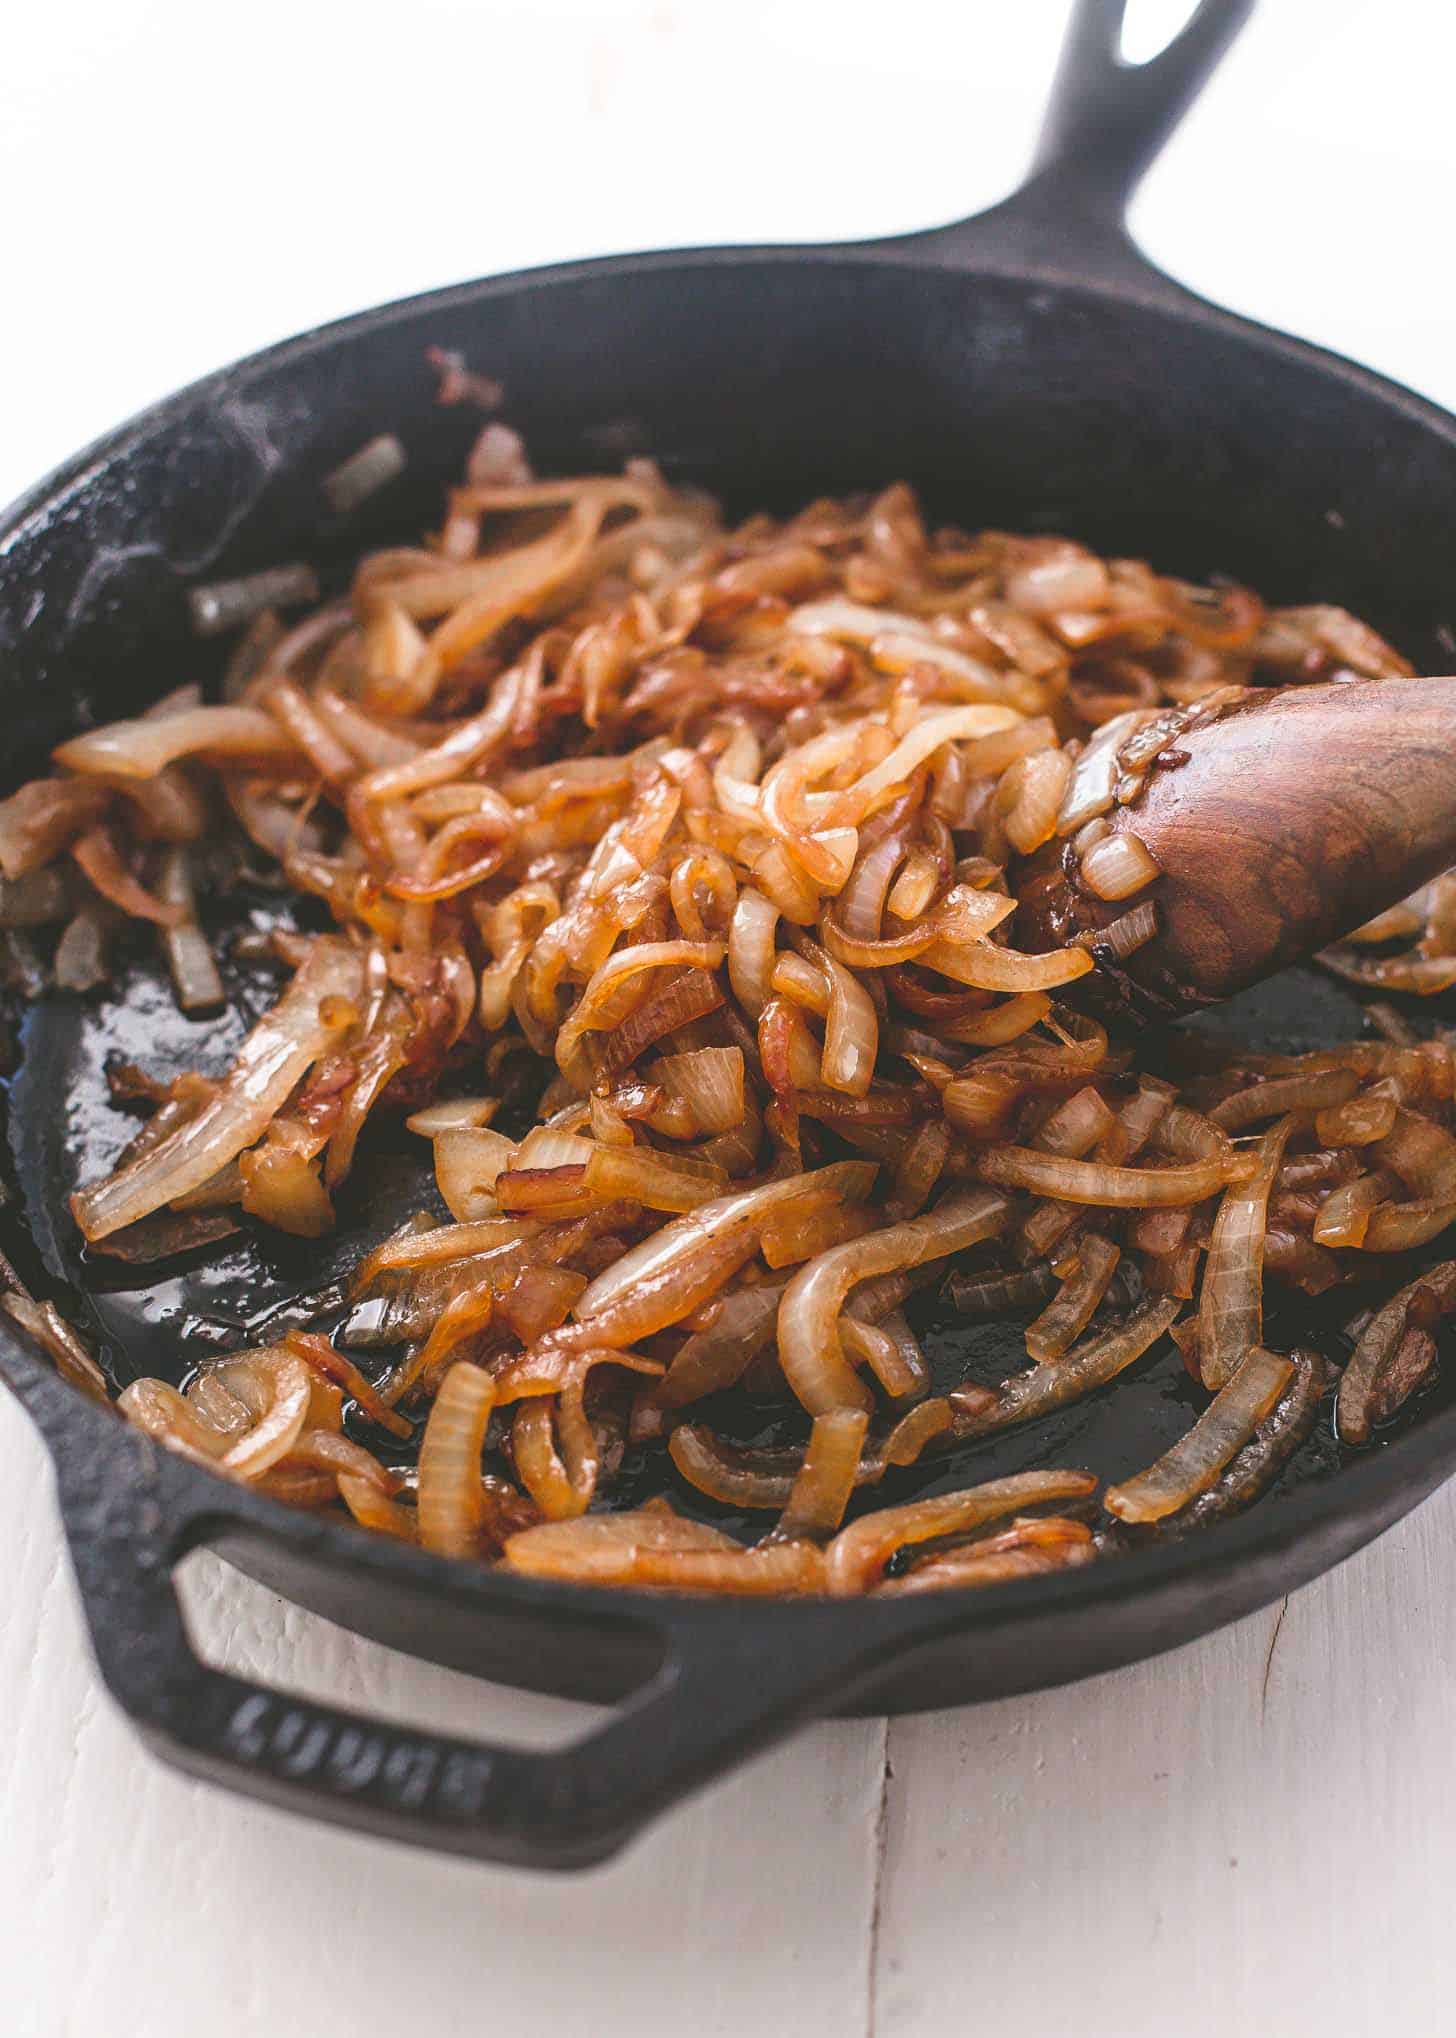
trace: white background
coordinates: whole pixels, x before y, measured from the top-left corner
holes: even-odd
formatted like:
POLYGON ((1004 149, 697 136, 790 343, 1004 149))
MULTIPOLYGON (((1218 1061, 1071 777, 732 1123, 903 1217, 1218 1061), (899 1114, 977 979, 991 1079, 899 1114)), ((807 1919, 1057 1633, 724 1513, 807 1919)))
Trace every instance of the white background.
MULTIPOLYGON (((611 1870, 566 1883, 474 1868, 329 1834, 178 1781, 151 1764, 94 1689, 38 1444, 8 1401, 0 1412, 0 2031, 7 2038, 238 2038, 256 2031, 342 2038, 373 2030, 920 2036, 982 2024, 1099 2038, 1206 2037, 1255 2026, 1293 2038, 1448 2028, 1456 1965, 1448 1914, 1456 1845, 1450 1698, 1456 1669, 1456 1499, 1443 1493, 1371 1551, 1287 1603, 1163 1661, 1069 1690, 958 1715, 820 1726, 668 1819, 611 1870)), ((598 0, 415 0, 408 6, 76 0, 10 12, 0 76, 0 499, 140 404, 235 355, 363 304, 503 268, 634 245, 856 237, 932 223, 1001 196, 1025 163, 1066 9, 1055 0, 598 0)), ((1451 267, 1453 17, 1425 0, 1268 0, 1137 200, 1133 225, 1151 254, 1210 297, 1340 347, 1456 408, 1456 290, 1451 267)), ((487 1689, 363 1645, 200 1559, 189 1584, 200 1632, 214 1655, 302 1687, 416 1720, 539 1738, 568 1732, 582 1710, 487 1689)))

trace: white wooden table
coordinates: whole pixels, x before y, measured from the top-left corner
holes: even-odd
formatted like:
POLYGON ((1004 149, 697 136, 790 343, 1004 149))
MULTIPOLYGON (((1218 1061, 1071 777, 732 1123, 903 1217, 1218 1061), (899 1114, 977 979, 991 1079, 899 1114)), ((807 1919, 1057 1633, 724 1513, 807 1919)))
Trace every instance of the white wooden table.
MULTIPOLYGON (((1456 1970, 1447 1879, 1456 1868, 1456 1489, 1295 1599, 1169 1658, 1068 1690, 957 1714, 820 1726, 677 1812, 607 1871, 565 1882, 484 1870, 332 1834, 178 1780, 145 1757, 92 1679, 39 1445, 12 1404, 0 1400, 0 2031, 7 2038, 240 2038, 252 2032, 519 2029, 553 2033, 935 2034, 979 2023, 1100 2038, 1205 2037, 1256 2027, 1294 2038, 1448 2028, 1456 1970)), ((1065 10, 1048 0, 993 7, 936 0, 741 0, 731 9, 676 0, 419 0, 408 10, 255 0, 243 14, 166 0, 78 4, 10 18, 0 116, 7 316, 0 326, 0 496, 139 404, 228 357, 363 302, 522 263, 636 243, 846 237, 927 223, 998 196, 1024 161, 1065 10)), ((1449 257, 1451 23, 1443 10, 1370 0, 1270 0, 1158 170, 1135 214, 1144 245, 1208 295, 1335 344, 1456 405, 1456 294, 1449 257)), ((203 1646, 229 1664, 405 1719, 539 1740, 569 1734, 583 1709, 486 1688, 368 1646, 202 1558, 188 1589, 203 1646)))

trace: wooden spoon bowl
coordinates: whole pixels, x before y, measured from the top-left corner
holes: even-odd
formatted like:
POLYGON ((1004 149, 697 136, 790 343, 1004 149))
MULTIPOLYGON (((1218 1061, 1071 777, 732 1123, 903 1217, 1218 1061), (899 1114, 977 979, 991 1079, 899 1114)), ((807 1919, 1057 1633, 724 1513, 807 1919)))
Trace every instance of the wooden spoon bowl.
POLYGON ((1016 873, 1018 945, 1039 951, 1095 936, 1146 896, 1158 905, 1158 928, 1152 939, 1120 963, 1104 943, 1094 947, 1099 967, 1076 985, 1074 996, 1126 1021, 1167 1019, 1221 1000, 1319 949, 1374 916, 1456 861, 1456 678, 1427 678, 1257 690, 1179 738, 1170 761, 1147 772, 1135 799, 1106 816, 1112 832, 1135 834, 1154 855, 1163 873, 1137 896, 1104 902, 1079 882, 1080 858, 1070 843, 1055 840, 1026 860, 1016 873))

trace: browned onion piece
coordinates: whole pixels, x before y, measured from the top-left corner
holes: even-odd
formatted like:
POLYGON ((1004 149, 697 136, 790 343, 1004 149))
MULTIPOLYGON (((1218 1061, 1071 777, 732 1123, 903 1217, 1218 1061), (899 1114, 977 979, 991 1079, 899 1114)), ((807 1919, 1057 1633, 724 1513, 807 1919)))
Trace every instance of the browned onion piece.
POLYGON ((59 1374, 91 1399, 105 1403, 109 1397, 104 1374, 73 1328, 48 1301, 39 1303, 16 1289, 0 1297, 0 1306, 49 1353, 59 1374))
POLYGON ((1364 1250, 1374 1252, 1400 1252, 1413 1250, 1430 1242, 1456 1222, 1456 1201, 1439 1201, 1425 1199, 1408 1203, 1378 1205, 1371 1213, 1360 1245, 1364 1250))
POLYGON ((1266 1491, 1313 1430, 1330 1371, 1323 1357, 1316 1351, 1301 1349, 1289 1353, 1294 1375, 1279 1401, 1217 1479, 1189 1503, 1153 1527, 1153 1533, 1174 1534, 1242 1512, 1266 1491))
POLYGON ((662 1381, 646 1397, 653 1410, 663 1414, 735 1385, 754 1358, 773 1340, 779 1302, 786 1282, 780 1279, 733 1290, 725 1298, 711 1326, 688 1337, 675 1354, 662 1381))
POLYGON ((686 1172, 676 1164, 676 1156, 656 1154, 642 1147, 619 1148, 596 1144, 585 1167, 585 1187, 597 1197, 629 1199, 655 1211, 690 1212, 711 1200, 724 1186, 727 1178, 716 1171, 708 1176, 686 1172))
POLYGON ((1050 1265, 1043 1264, 1012 1273, 995 1273, 979 1276, 953 1275, 948 1284, 949 1295, 961 1314, 971 1320, 1004 1315, 1016 1315, 1042 1306, 1048 1301, 1056 1283, 1050 1265))
POLYGON ((432 1406, 420 1450, 417 1508, 419 1536, 425 1547, 442 1555, 464 1557, 476 1554, 491 1516, 482 1479, 481 1454, 495 1398, 495 1386, 489 1374, 465 1361, 458 1361, 446 1375, 432 1406))
POLYGON ((1436 1354, 1432 1333, 1438 1321, 1456 1305, 1456 1261, 1445 1261, 1429 1269, 1390 1299, 1368 1322, 1340 1379, 1335 1421, 1341 1441, 1351 1445, 1367 1443, 1375 1424, 1400 1405, 1434 1363, 1436 1354))
POLYGON ((1399 1102, 1394 1094, 1378 1084, 1358 1094, 1353 1094, 1344 1102, 1319 1111, 1315 1119, 1315 1134, 1325 1148, 1370 1144, 1387 1136, 1393 1130, 1399 1102))
POLYGON ((32 780, 0 803, 0 872, 11 881, 38 870, 106 812, 112 797, 109 788, 92 780, 56 778, 32 780))
POLYGON ((816 1544, 784 1542, 758 1548, 726 1551, 641 1549, 627 1581, 643 1586, 687 1592, 709 1592, 731 1596, 774 1596, 822 1593, 824 1557, 816 1544))
POLYGON ((1231 1186, 1223 1197, 1210 1241, 1200 1300, 1199 1319, 1200 1372, 1204 1385, 1214 1392, 1223 1388, 1250 1349, 1258 1345, 1262 1336, 1262 1297, 1264 1248, 1269 1198, 1294 1121, 1285 1117, 1262 1137, 1257 1152, 1257 1172, 1247 1181, 1231 1186))
POLYGON ((813 1416, 841 1407, 868 1408, 869 1394, 841 1353, 838 1319, 851 1289, 860 1281, 948 1256, 988 1237, 1003 1225, 1009 1210, 1004 1198, 982 1192, 970 1192, 950 1198, 928 1214, 834 1248, 812 1261, 791 1281, 780 1307, 778 1329, 780 1361, 788 1384, 813 1416))
POLYGON ((1358 1076, 1351 1070, 1337 1068, 1303 1075, 1274 1078, 1250 1086, 1217 1103, 1208 1114, 1212 1122, 1228 1133, 1235 1133, 1261 1121, 1297 1111, 1320 1111, 1347 1103, 1358 1086, 1358 1076))
POLYGON ((1436 995, 1456 985, 1456 957, 1396 956, 1377 958, 1355 955, 1336 946, 1321 952, 1316 959, 1333 973, 1360 986, 1423 996, 1436 995))
POLYGON ((1079 1240, 1077 1263, 1064 1281, 1058 1294, 1026 1332, 1027 1353, 1040 1364, 1056 1360, 1066 1352, 1090 1321, 1107 1290, 1120 1258, 1119 1248, 1095 1233, 1079 1240))
POLYGON ((877 1595, 901 1595, 948 1589, 975 1589, 1073 1567, 1093 1561, 1097 1553, 1093 1535, 1084 1523, 1052 1516, 1016 1522, 1003 1534, 980 1537, 959 1549, 915 1561, 905 1576, 881 1582, 877 1595))
POLYGON ((1255 1345, 1185 1436, 1143 1473, 1108 1490, 1103 1502, 1109 1512, 1128 1522, 1155 1522, 1183 1507, 1213 1483, 1223 1469, 1252 1438, 1260 1423, 1269 1415, 1291 1379, 1294 1369, 1290 1360, 1255 1345))
POLYGON ((871 1590, 894 1553, 908 1545, 974 1529, 982 1523, 1025 1506, 1084 1498, 1096 1490, 1097 1477, 1082 1471, 1037 1471, 991 1482, 959 1492, 872 1513, 839 1532, 825 1554, 825 1586, 831 1596, 846 1596, 871 1590))
POLYGON ((782 1509, 787 1504, 803 1455, 796 1450, 744 1450, 717 1437, 704 1424, 680 1423, 669 1435, 668 1448, 673 1463, 680 1475, 698 1490, 721 1503, 749 1511, 782 1509))
POLYGON ((1177 1296, 1151 1296, 1124 1323, 1079 1344, 1055 1364, 1036 1365, 1005 1380, 994 1391, 966 1385, 949 1395, 958 1438, 975 1437, 1033 1420, 1108 1383, 1139 1358, 1170 1329, 1183 1304, 1177 1296))
POLYGON ((497 1217, 471 1222, 421 1228, 413 1224, 375 1249, 360 1265, 353 1278, 356 1291, 363 1293, 382 1274, 393 1274, 408 1269, 438 1266, 504 1248, 513 1248, 532 1239, 544 1229, 538 1220, 497 1217))
POLYGON ((1384 1198, 1387 1182, 1394 1180, 1382 1172, 1361 1177, 1332 1189, 1321 1201, 1313 1223, 1313 1238, 1318 1244, 1329 1247, 1360 1247, 1364 1242, 1372 1212, 1384 1198))
POLYGON ((1166 1167, 1128 1168, 1040 1153, 1027 1147, 993 1147, 979 1157, 977 1167, 982 1179, 1002 1187, 1019 1188, 1071 1202, 1109 1208, 1148 1208, 1194 1204, 1217 1191, 1230 1179, 1230 1171, 1221 1159, 1166 1167))
POLYGON ((718 1529, 654 1508, 544 1523, 509 1536, 503 1557, 508 1568, 532 1576, 607 1583, 632 1582, 631 1573, 639 1551, 709 1552, 741 1553, 741 1546, 718 1529))
POLYGON ((298 757, 294 740, 269 713, 246 706, 200 706, 174 715, 111 723, 70 740, 55 751, 56 760, 77 773, 103 773, 110 777, 152 778, 177 761, 200 753, 212 759, 244 758, 256 764, 278 764, 298 757))
POLYGON ((129 917, 144 919, 164 928, 175 928, 182 918, 183 908, 157 898, 143 886, 126 866, 109 829, 103 824, 90 829, 72 845, 71 854, 96 893, 129 917))
POLYGON ((325 1337, 294 1330, 285 1333, 285 1343, 290 1352, 346 1390, 370 1419, 401 1439, 413 1436, 413 1426, 386 1403, 374 1386, 345 1354, 341 1353, 325 1337))
POLYGON ((1399 1108, 1391 1133, 1374 1146, 1373 1153, 1378 1164, 1393 1171, 1423 1198, 1448 1201, 1456 1198, 1456 1138, 1435 1122, 1399 1108))
POLYGON ((791 1541, 806 1537, 820 1539, 837 1531, 854 1488, 869 1418, 863 1410, 840 1409, 817 1416, 787 1504, 776 1531, 778 1537, 791 1541))

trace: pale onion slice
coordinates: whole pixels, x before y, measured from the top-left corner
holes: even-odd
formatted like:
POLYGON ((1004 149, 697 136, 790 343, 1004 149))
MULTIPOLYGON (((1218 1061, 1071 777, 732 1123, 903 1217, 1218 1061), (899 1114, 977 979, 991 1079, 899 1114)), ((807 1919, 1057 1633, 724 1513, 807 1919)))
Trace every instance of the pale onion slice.
POLYGON ((462 1359, 450 1368, 433 1403, 420 1449, 417 1505, 419 1536, 426 1548, 443 1555, 461 1557, 477 1555, 488 1512, 480 1459, 495 1398, 495 1384, 484 1370, 462 1359))
POLYGON ((745 1114, 745 1066, 742 1048, 702 1047, 691 1052, 661 1057, 649 1069, 650 1078, 688 1108, 700 1132, 713 1134, 731 1132, 743 1124, 745 1114))
POLYGON ((406 1129, 433 1140, 446 1131, 483 1128, 489 1125, 499 1107, 499 1099, 491 1097, 463 1097, 433 1102, 410 1115, 405 1119, 406 1129))
POLYGON ((1181 1508, 1214 1483, 1218 1476, 1250 1439, 1282 1395, 1294 1372, 1290 1359, 1255 1346, 1185 1436, 1143 1473, 1108 1490, 1103 1503, 1109 1512, 1126 1522, 1156 1522, 1181 1508))
POLYGON ((1134 832, 1110 833, 1093 844, 1081 857, 1080 878, 1085 888, 1104 901, 1122 900, 1143 889, 1162 875, 1162 867, 1143 841, 1134 832))
POLYGON ((938 938, 917 957, 921 964, 972 988, 1013 993, 1044 991, 1069 984, 1088 974, 1095 966, 1090 952, 1075 945, 1039 954, 1026 954, 982 940, 961 944, 938 938))
POLYGON ((313 1396, 313 1383, 309 1370, 300 1359, 291 1355, 281 1358, 272 1369, 271 1401, 254 1427, 227 1449, 222 1459, 223 1469, 242 1479, 254 1479, 273 1467, 289 1454, 303 1432, 313 1396))
POLYGON ((747 886, 739 892, 729 931, 727 956, 730 981, 736 998, 751 1019, 758 1019, 769 996, 769 980, 773 966, 776 927, 780 916, 780 908, 755 889, 747 886))
POLYGON ((440 1132, 434 1141, 434 1161, 437 1185, 451 1215, 463 1224, 487 1219, 495 1212, 495 1186, 501 1172, 518 1164, 517 1144, 486 1127, 461 1127, 440 1132))
POLYGON ((865 1410, 838 1409, 815 1417, 803 1460, 775 1534, 779 1539, 824 1538, 838 1531, 855 1486, 869 1418, 865 1410))
POLYGON ((60 745, 54 753, 57 762, 76 772, 130 778, 152 778, 179 759, 198 755, 279 764, 301 755, 296 741, 271 714, 248 706, 202 706, 172 716, 116 722, 87 732, 60 745))

